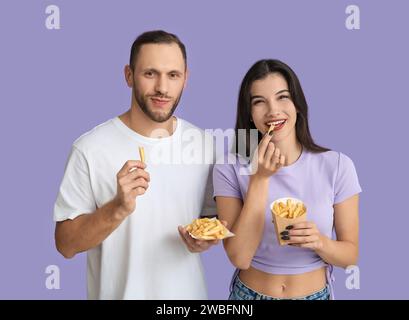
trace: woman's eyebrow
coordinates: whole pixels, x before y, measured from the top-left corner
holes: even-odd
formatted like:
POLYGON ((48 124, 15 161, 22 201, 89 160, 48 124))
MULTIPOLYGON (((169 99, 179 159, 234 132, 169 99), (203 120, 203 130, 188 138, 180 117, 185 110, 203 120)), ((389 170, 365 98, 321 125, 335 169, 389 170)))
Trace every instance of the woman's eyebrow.
POLYGON ((286 92, 290 93, 289 90, 285 89, 279 91, 275 94, 277 95, 281 93, 286 92))

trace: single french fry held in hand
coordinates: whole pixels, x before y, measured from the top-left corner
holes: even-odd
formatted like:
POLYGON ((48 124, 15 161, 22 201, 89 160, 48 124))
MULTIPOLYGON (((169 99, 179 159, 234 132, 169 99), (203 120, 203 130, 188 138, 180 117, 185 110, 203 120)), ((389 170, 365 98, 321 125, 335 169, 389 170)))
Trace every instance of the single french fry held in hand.
POLYGON ((140 161, 143 163, 145 163, 145 156, 144 147, 138 147, 139 149, 140 161))
POLYGON ((269 130, 268 129, 268 134, 271 135, 271 131, 272 133, 275 127, 274 124, 271 124, 269 130))
POLYGON ((202 218, 200 219, 196 219, 190 224, 185 227, 186 229, 193 238, 203 240, 213 240, 224 239, 228 237, 234 236, 234 234, 229 231, 218 219, 214 218, 202 218))

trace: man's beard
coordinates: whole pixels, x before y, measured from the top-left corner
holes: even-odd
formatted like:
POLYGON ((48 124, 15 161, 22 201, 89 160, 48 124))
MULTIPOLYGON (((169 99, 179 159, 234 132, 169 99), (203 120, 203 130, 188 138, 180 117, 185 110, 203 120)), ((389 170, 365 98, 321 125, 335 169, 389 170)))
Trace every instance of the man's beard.
POLYGON ((147 100, 155 97, 170 100, 170 97, 167 96, 159 93, 157 94, 152 95, 144 96, 137 90, 135 85, 134 83, 133 88, 134 96, 137 103, 141 109, 145 114, 148 117, 152 120, 156 122, 164 122, 168 120, 173 114, 179 103, 183 90, 182 90, 180 94, 175 101, 171 109, 166 114, 160 113, 156 113, 152 110, 149 108, 147 100))

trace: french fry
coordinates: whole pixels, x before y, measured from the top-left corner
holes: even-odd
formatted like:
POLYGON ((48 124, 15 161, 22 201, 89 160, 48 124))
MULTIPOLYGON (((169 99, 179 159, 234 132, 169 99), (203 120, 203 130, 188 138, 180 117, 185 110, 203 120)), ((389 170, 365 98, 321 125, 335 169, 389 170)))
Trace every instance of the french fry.
POLYGON ((287 209, 284 209, 284 210, 280 212, 279 216, 285 218, 288 216, 288 212, 287 209))
POLYGON ((212 230, 214 230, 214 226, 210 224, 209 224, 204 228, 203 233, 205 236, 206 234, 206 233, 212 230))
POLYGON ((145 163, 145 156, 144 149, 143 147, 139 147, 139 153, 141 162, 145 163))
POLYGON ((296 206, 296 208, 293 214, 294 218, 296 218, 300 215, 302 214, 300 214, 302 211, 302 207, 300 203, 299 202, 296 206))
POLYGON ((274 203, 273 208, 274 212, 277 212, 275 213, 280 214, 281 211, 279 206, 278 203, 274 203))
POLYGON ((292 219, 294 218, 293 213, 290 209, 289 212, 287 216, 287 218, 292 219))
POLYGON ((222 228, 221 226, 217 226, 217 227, 212 228, 212 230, 205 232, 203 230, 203 235, 206 236, 210 236, 218 234, 221 230, 222 232, 222 228))
POLYGON ((268 132, 269 136, 270 134, 274 129, 276 127, 272 124, 271 124, 269 129, 268 132))

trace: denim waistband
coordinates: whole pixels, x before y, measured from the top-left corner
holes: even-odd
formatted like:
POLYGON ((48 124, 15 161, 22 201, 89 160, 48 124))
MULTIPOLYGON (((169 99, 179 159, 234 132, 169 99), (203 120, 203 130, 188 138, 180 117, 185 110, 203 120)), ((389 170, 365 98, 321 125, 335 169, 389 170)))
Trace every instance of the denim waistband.
MULTIPOLYGON (((325 287, 317 292, 314 293, 310 295, 312 295, 321 293, 321 291, 327 290, 329 294, 330 300, 334 300, 334 291, 333 284, 335 280, 333 273, 333 266, 329 264, 326 268, 326 279, 327 283, 325 287)), ((248 288, 249 289, 255 292, 255 293, 265 297, 268 298, 268 296, 259 293, 252 289, 247 287, 244 283, 242 283, 238 276, 240 271, 239 269, 236 269, 232 277, 232 279, 230 283, 230 293, 232 293, 234 289, 234 286, 236 282, 237 281, 248 288)), ((300 297, 300 299, 304 299, 308 298, 309 295, 304 297, 300 297)), ((270 297, 271 298, 275 299, 273 298, 275 297, 270 297)))
POLYGON ((258 292, 250 288, 241 281, 239 277, 236 277, 233 288, 233 291, 230 295, 229 299, 232 300, 329 300, 330 296, 328 285, 321 289, 313 293, 303 296, 296 297, 290 298, 281 298, 269 296, 258 292))

